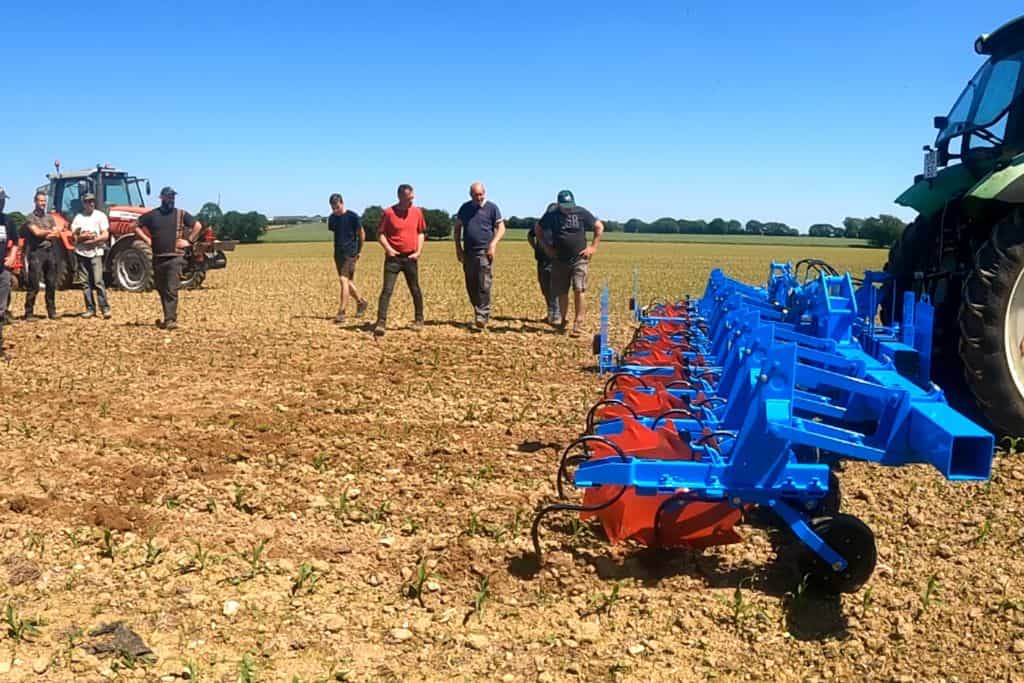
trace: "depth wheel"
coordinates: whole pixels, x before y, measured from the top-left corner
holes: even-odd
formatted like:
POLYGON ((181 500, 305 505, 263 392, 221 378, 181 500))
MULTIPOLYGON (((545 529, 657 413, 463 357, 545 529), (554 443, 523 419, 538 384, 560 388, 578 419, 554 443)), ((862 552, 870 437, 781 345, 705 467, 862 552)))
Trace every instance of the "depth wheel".
POLYGON ((810 526, 821 538, 847 562, 847 568, 839 573, 828 565, 813 551, 806 549, 802 565, 803 574, 807 577, 808 586, 827 594, 854 593, 868 581, 874 570, 877 560, 877 551, 873 533, 869 527, 856 517, 844 514, 811 519, 810 526))

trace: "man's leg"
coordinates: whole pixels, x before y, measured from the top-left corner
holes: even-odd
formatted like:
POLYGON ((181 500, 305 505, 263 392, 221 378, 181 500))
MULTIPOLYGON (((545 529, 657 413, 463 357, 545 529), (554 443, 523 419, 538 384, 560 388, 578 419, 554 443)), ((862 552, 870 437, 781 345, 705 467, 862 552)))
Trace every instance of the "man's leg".
POLYGON ((414 309, 414 326, 418 327, 422 326, 424 319, 422 291, 419 284, 418 273, 418 261, 403 257, 401 267, 413 301, 414 309))
MULTIPOLYGON (((41 257, 41 249, 35 249, 30 252, 27 260, 28 272, 24 314, 27 319, 34 314, 34 307, 42 276, 41 272, 43 260, 41 257)), ((49 296, 49 283, 47 283, 47 291, 46 295, 49 296)))
POLYGON ((402 269, 400 261, 398 257, 387 257, 386 255, 384 264, 383 281, 382 288, 378 303, 377 326, 381 332, 386 325, 389 306, 398 274, 402 269))
POLYGON ((348 281, 348 291, 350 296, 355 299, 357 305, 356 312, 356 317, 362 317, 365 313, 367 306, 367 302, 361 295, 356 286, 354 281, 356 264, 358 260, 358 256, 346 257, 345 264, 345 275, 348 281))
POLYGON ((91 260, 91 268, 92 278, 96 290, 97 302, 99 308, 104 316, 109 316, 110 308, 108 301, 104 278, 103 265, 103 256, 94 256, 91 260))
POLYGON ((577 258, 572 265, 572 286, 574 294, 574 299, 575 317, 571 334, 577 337, 582 331, 582 326, 584 322, 585 314, 585 297, 587 274, 589 262, 583 258, 577 258))
POLYGON ((75 253, 75 257, 77 260, 79 274, 84 283, 83 292, 85 307, 85 316, 90 316, 95 314, 95 305, 93 297, 93 291, 94 281, 91 264, 91 258, 75 253))
POLYGON ((45 299, 48 317, 52 319, 56 317, 56 292, 58 287, 57 276, 57 256, 53 247, 43 251, 43 258, 41 262, 42 276, 46 286, 45 299))
POLYGON ((476 255, 471 253, 464 253, 462 263, 466 290, 475 314, 479 306, 478 287, 478 280, 479 276, 476 255))
POLYGON ((4 353, 3 334, 6 321, 6 316, 10 299, 11 283, 11 273, 0 264, 0 359, 6 358, 6 354, 4 353))
POLYGON ((560 315, 555 323, 564 325, 568 311, 568 293, 571 286, 572 276, 572 265, 555 259, 551 265, 551 289, 552 297, 557 300, 559 307, 560 315))
POLYGON ((484 325, 489 320, 491 309, 492 267, 492 262, 485 253, 477 256, 477 295, 476 314, 478 327, 482 319, 484 325))
POLYGON ((338 315, 335 317, 339 322, 344 319, 347 309, 350 290, 350 280, 343 275, 339 277, 340 295, 338 315))
POLYGON ((165 285, 167 294, 167 306, 165 310, 165 321, 176 323, 177 317, 178 295, 180 287, 181 275, 185 264, 184 257, 175 257, 167 259, 168 263, 165 285))

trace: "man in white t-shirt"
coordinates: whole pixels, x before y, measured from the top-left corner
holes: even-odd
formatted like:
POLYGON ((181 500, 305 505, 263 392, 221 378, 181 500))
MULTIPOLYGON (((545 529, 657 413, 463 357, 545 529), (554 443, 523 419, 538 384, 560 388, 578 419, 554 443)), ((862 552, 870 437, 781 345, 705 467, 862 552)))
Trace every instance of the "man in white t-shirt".
POLYGON ((106 215, 95 208, 96 200, 92 193, 87 193, 82 197, 83 211, 75 216, 71 226, 75 241, 75 249, 79 273, 84 283, 84 297, 86 310, 82 315, 83 319, 96 316, 96 303, 93 296, 94 290, 102 316, 108 320, 111 316, 104 282, 103 267, 103 252, 109 238, 109 222, 106 215))

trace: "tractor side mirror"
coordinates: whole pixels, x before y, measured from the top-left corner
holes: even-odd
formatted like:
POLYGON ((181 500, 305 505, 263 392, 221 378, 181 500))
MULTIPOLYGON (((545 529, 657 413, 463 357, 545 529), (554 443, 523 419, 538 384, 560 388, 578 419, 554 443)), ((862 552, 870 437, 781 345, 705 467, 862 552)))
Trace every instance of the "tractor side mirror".
POLYGON ((147 196, 151 195, 151 187, 150 182, 148 179, 146 182, 145 189, 147 196))
POLYGON ((943 130, 948 127, 949 123, 948 117, 944 116, 936 116, 933 120, 933 125, 935 129, 939 130, 943 130))

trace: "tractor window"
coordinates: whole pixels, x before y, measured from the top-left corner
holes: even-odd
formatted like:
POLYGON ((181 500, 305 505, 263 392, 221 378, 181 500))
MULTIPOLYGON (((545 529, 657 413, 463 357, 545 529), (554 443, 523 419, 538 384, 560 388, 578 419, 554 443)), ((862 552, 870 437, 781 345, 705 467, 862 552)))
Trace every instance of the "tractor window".
POLYGON ((69 217, 73 217, 82 211, 82 205, 80 197, 86 190, 84 183, 74 183, 70 182, 64 185, 61 201, 60 213, 69 217))
POLYGON ((936 144, 940 144, 950 139, 992 126, 1002 117, 1021 90, 1021 75, 1024 51, 995 62, 991 60, 985 63, 968 84, 948 116, 948 125, 938 133, 936 144))
POLYGON ((1018 83, 1021 71, 1021 62, 1016 60, 1000 61, 994 65, 985 90, 981 98, 973 120, 981 125, 986 125, 999 118, 1011 102, 1018 90, 1018 83))
POLYGON ((104 176, 104 205, 107 207, 118 205, 120 206, 131 205, 132 203, 123 177, 109 176, 104 176))

